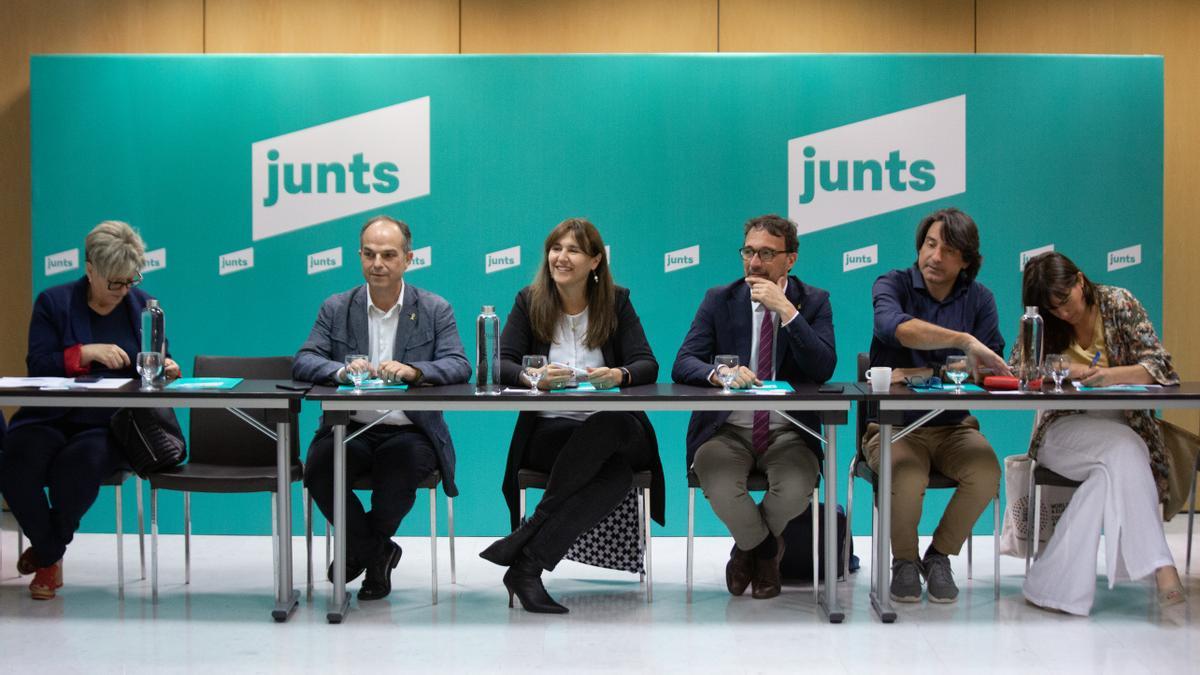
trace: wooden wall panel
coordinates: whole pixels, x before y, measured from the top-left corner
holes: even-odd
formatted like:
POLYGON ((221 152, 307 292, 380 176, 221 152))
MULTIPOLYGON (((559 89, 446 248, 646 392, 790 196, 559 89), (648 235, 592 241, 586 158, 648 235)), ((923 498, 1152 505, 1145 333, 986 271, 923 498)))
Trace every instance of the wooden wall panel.
POLYGON ((719 50, 723 52, 974 52, 974 0, 920 0, 900 2, 886 2, 879 0, 720 0, 719 50))
MULTIPOLYGON (((1168 0, 1149 4, 1135 0, 1064 0, 1053 3, 1030 0, 978 0, 978 48, 980 52, 1030 52, 1159 54, 1164 56, 1164 314, 1163 338, 1184 380, 1200 380, 1200 313, 1195 310, 1198 287, 1195 269, 1200 254, 1200 118, 1200 3, 1190 0, 1168 0)), ((1168 417, 1194 431, 1200 428, 1200 412, 1171 413, 1168 417)))
POLYGON ((466 53, 548 53, 613 52, 697 52, 716 51, 718 0, 462 0, 461 52, 466 53))
POLYGON ((206 0, 206 52, 211 53, 456 53, 459 49, 459 0, 408 0, 401 2, 390 0, 206 0))
POLYGON ((24 373, 28 323, 31 309, 31 285, 30 238, 31 224, 29 58, 30 54, 94 52, 202 52, 203 0, 7 0, 0 3, 0 141, 0 242, 0 267, 3 271, 4 292, 0 294, 0 316, 6 318, 0 328, 0 374, 24 373))

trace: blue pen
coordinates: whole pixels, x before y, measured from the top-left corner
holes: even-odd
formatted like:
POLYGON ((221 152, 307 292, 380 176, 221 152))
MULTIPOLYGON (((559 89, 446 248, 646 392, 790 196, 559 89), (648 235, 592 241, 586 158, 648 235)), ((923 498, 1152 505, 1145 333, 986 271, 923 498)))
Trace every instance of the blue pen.
POLYGON ((1090 367, 1095 368, 1101 356, 1100 350, 1097 350, 1091 362, 1090 367))

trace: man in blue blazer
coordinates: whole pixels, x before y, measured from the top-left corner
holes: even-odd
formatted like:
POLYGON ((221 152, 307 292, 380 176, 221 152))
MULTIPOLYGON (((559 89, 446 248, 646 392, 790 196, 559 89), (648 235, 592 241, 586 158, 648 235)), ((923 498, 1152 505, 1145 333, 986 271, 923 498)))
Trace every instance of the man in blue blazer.
MULTIPOLYGON (((411 233, 404 222, 382 215, 371 218, 360 231, 360 258, 366 284, 325 299, 311 333, 294 358, 293 378, 318 384, 349 384, 345 368, 367 368, 373 378, 415 386, 463 383, 469 380, 470 367, 460 340, 450 304, 440 296, 405 284, 403 276, 412 259, 411 233), (365 355, 367 359, 345 364, 349 355, 365 355)), ((366 571, 366 577, 358 594, 360 600, 381 599, 391 592, 390 576, 403 551, 390 539, 415 501, 417 486, 435 470, 441 470, 444 491, 451 497, 458 495, 454 480, 455 452, 441 412, 393 412, 345 445, 347 489, 359 477, 370 474, 373 488, 369 513, 351 491, 347 499, 347 582, 366 571)), ((308 451, 304 481, 326 519, 333 519, 333 442, 331 426, 321 424, 308 451)), ((350 433, 377 420, 384 412, 360 411, 351 416, 350 433)))
MULTIPOLYGON (((675 382, 699 386, 722 387, 714 358, 719 355, 737 355, 739 365, 728 370, 732 388, 746 388, 772 379, 797 384, 823 383, 831 377, 837 362, 829 292, 806 284, 788 274, 797 259, 798 239, 794 223, 773 214, 747 221, 741 251, 745 275, 731 283, 708 290, 674 362, 672 377, 675 382)), ((754 599, 777 597, 781 589, 779 567, 784 548, 781 534, 788 521, 804 512, 819 475, 819 445, 779 415, 765 411, 743 412, 694 412, 687 433, 687 459, 713 509, 729 529, 736 542, 726 569, 727 590, 739 597, 751 584, 754 599), (757 505, 746 490, 747 476, 755 470, 766 474, 771 488, 757 505)), ((788 413, 815 430, 821 428, 815 413, 799 411, 788 413)))

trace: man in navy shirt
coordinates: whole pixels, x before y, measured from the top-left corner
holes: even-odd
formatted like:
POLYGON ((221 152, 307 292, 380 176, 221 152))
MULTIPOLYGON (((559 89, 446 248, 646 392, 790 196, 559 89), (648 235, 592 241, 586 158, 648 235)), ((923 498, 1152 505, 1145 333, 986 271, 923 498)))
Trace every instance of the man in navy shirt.
MULTIPOLYGON (((975 279, 982 263, 977 226, 970 216, 952 207, 927 215, 918 225, 915 242, 918 258, 914 266, 885 273, 874 283, 874 329, 870 352, 870 365, 893 367, 893 383, 907 378, 937 376, 948 355, 965 353, 975 369, 1010 374, 1001 356, 1005 342, 997 327, 997 310, 993 294, 975 279)), ((980 433, 977 420, 966 411, 948 411, 892 444, 892 575, 890 594, 894 601, 919 602, 923 575, 931 602, 954 603, 959 593, 952 576, 948 555, 957 555, 978 517, 997 493, 1001 470, 991 446, 980 433), (917 528, 931 469, 959 483, 922 559, 918 554, 917 528)), ((879 426, 871 423, 863 438, 871 469, 879 470, 879 426)), ((922 416, 922 412, 906 414, 906 425, 922 416)))

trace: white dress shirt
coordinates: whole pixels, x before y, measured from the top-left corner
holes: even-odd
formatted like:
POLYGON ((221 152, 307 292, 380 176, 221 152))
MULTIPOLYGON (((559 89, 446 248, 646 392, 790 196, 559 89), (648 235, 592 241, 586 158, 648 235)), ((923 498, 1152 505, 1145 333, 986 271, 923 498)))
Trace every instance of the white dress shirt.
MULTIPOLYGON (((367 315, 369 351, 369 362, 377 368, 382 362, 393 360, 395 338, 403 304, 405 285, 402 280, 399 298, 396 304, 386 312, 376 307, 370 297, 369 286, 367 290, 367 315)), ((389 425, 402 426, 411 424, 411 420, 401 411, 391 411, 380 423, 389 425)), ((351 415, 353 421, 367 424, 378 418, 383 411, 358 411, 351 415)))
MULTIPOLYGON (((743 365, 755 372, 759 379, 764 381, 775 379, 775 373, 759 373, 757 368, 759 353, 760 332, 764 314, 768 311, 760 302, 751 301, 752 321, 750 362, 743 365)), ((733 411, 727 420, 727 423, 746 428, 753 428, 754 411, 733 411)), ((774 326, 774 338, 771 343, 773 351, 771 360, 772 364, 778 363, 775 358, 778 352, 780 332, 781 326, 777 315, 771 312, 774 326)), ((785 419, 776 412, 772 412, 770 416, 769 428, 772 430, 791 425, 785 419)), ((796 319, 798 314, 791 319, 796 319)))
MULTIPOLYGON (((588 311, 586 307, 580 314, 568 315, 564 313, 555 329, 554 339, 550 346, 548 361, 552 363, 564 364, 571 367, 583 369, 604 367, 603 355, 600 349, 586 347, 585 341, 588 328, 588 311)), ((595 412, 573 412, 542 412, 539 416, 567 418, 582 421, 595 412)), ((576 376, 577 381, 586 381, 586 377, 576 376)))

